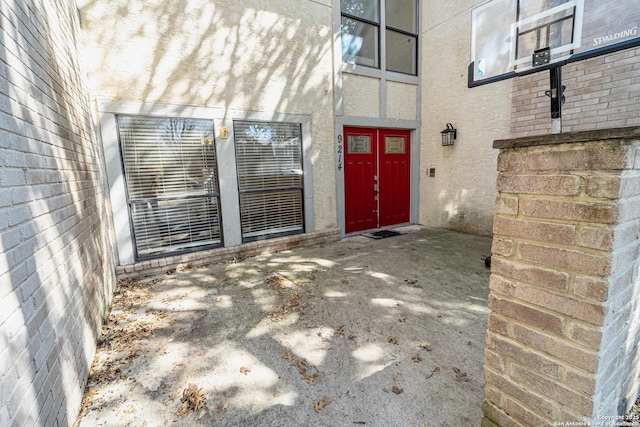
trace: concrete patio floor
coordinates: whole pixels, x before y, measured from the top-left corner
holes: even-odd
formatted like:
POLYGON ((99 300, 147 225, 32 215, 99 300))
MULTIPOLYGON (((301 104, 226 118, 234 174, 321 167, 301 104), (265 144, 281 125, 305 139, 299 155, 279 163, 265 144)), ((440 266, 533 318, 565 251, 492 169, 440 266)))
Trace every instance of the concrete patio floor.
POLYGON ((94 363, 78 420, 79 426, 195 426, 400 426, 459 427, 480 425, 489 272, 482 261, 490 252, 491 238, 413 226, 397 229, 405 234, 377 240, 359 235, 334 243, 179 271, 138 281, 121 281, 94 363))

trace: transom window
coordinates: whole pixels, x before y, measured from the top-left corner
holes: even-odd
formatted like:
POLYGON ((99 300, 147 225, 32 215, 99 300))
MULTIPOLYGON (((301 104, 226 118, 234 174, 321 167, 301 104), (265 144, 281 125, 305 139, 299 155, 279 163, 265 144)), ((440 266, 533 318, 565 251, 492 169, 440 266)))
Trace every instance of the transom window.
POLYGON ((375 68, 381 68, 381 45, 385 45, 384 60, 386 70, 413 75, 417 75, 418 29, 418 0, 341 0, 341 36, 343 61, 375 68), (384 16, 384 31, 381 31, 382 23, 381 16, 384 16))

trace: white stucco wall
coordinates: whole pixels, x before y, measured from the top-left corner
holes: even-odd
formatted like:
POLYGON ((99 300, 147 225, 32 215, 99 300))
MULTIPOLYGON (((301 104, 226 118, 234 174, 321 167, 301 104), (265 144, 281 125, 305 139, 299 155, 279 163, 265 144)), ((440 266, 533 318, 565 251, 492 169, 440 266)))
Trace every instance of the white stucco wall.
POLYGON ((315 229, 320 230, 337 226, 333 143, 332 20, 331 0, 300 1, 264 0, 202 2, 198 0, 176 2, 158 1, 104 0, 93 1, 81 0, 79 6, 85 40, 85 57, 92 93, 97 98, 119 100, 140 101, 275 113, 310 115, 312 123, 312 151, 315 216, 315 229))
POLYGON ((454 1, 450 2, 423 2, 422 63, 423 86, 422 93, 422 122, 420 204, 420 223, 430 226, 448 228, 477 234, 490 235, 492 231, 492 221, 494 213, 497 151, 492 148, 493 140, 509 137, 512 80, 504 81, 469 89, 467 85, 467 70, 470 60, 471 8, 482 2, 454 1), (442 147, 440 133, 449 122, 459 131, 453 147, 442 147), (429 168, 435 168, 435 177, 428 177, 429 168))
POLYGON ((386 99, 386 114, 388 118, 403 120, 417 120, 417 106, 418 86, 396 82, 386 81, 387 86, 386 90, 387 94, 386 99))
POLYGON ((343 89, 342 93, 344 110, 343 111, 345 116, 365 117, 376 118, 380 117, 380 79, 352 74, 346 73, 342 73, 342 79, 343 89))

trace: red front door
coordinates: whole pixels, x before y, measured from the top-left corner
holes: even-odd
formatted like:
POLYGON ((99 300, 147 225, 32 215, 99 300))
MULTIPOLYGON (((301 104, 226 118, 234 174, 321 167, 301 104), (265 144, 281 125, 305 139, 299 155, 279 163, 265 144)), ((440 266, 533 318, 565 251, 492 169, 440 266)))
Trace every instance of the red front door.
POLYGON ((378 223, 376 182, 377 170, 377 131, 373 129, 345 128, 345 233, 377 228, 378 223))
POLYGON ((409 222, 410 216, 410 159, 409 155, 410 141, 409 131, 403 130, 358 128, 344 127, 345 151, 345 232, 349 233, 409 222))
POLYGON ((379 131, 380 138, 379 149, 379 227, 410 222, 410 173, 409 150, 409 131, 385 129, 379 131))

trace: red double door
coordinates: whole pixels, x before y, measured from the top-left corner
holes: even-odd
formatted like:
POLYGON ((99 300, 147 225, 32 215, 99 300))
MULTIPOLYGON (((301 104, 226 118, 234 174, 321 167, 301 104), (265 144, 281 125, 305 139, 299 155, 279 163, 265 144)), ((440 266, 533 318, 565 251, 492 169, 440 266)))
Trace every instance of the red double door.
POLYGON ((410 222, 410 131, 405 130, 344 127, 345 162, 345 232, 350 233, 410 222))

